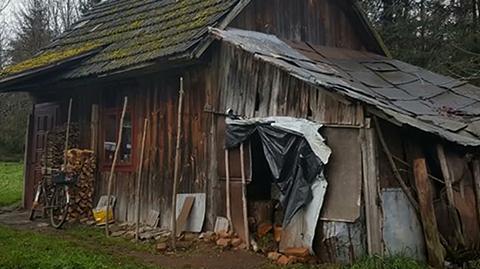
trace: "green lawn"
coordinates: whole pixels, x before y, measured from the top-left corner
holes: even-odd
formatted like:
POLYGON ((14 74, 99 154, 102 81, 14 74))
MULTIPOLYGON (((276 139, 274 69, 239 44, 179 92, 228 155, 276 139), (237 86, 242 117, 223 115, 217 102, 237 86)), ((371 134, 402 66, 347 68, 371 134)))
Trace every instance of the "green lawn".
POLYGON ((88 247, 80 245, 76 240, 66 240, 56 236, 48 235, 25 231, 18 231, 0 225, 0 268, 5 269, 32 269, 36 268, 69 269, 126 268, 124 269, 137 268, 151 268, 141 264, 137 260, 121 255, 109 255, 100 244, 100 246, 92 244, 88 247))
POLYGON ((19 163, 0 162, 0 207, 10 205, 18 202, 21 200, 23 184, 23 164, 19 163))

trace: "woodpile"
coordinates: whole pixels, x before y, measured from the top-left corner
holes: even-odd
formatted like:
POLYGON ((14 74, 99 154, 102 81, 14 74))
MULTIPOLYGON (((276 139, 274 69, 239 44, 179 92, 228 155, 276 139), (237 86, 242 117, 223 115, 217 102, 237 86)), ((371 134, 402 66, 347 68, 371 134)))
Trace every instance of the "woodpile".
POLYGON ((78 180, 75 186, 69 190, 71 195, 72 203, 69 209, 68 219, 70 222, 79 221, 83 223, 86 223, 93 220, 92 209, 93 209, 94 187, 96 168, 96 158, 94 152, 90 150, 70 149, 67 153, 67 164, 66 169, 67 173, 78 177, 78 180))
MULTIPOLYGON (((51 179, 52 169, 60 169, 64 162, 64 155, 66 132, 66 125, 58 127, 48 132, 47 139, 46 151, 43 162, 42 166, 46 168, 46 173, 47 178, 51 179)), ((70 124, 69 141, 69 148, 78 148, 79 142, 79 127, 77 123, 70 124)))

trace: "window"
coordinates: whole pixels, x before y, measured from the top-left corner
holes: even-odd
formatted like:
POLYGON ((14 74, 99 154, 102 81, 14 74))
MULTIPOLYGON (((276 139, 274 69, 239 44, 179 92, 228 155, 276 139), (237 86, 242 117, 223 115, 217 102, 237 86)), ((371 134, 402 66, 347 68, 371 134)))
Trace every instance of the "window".
MULTIPOLYGON (((117 145, 117 139, 122 111, 121 109, 110 109, 105 112, 104 117, 104 157, 103 155, 104 165, 109 166, 113 163, 115 152, 117 145)), ((124 167, 130 167, 133 163, 133 118, 131 110, 127 110, 124 118, 122 140, 120 147, 117 161, 117 165, 119 168, 124 167)))

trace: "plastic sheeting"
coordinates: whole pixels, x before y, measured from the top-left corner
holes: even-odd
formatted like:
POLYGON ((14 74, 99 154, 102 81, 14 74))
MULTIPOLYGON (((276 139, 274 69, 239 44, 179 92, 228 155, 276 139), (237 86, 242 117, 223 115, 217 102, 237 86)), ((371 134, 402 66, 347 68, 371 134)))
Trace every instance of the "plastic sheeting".
POLYGON ((287 117, 271 117, 242 120, 234 120, 227 118, 226 137, 226 149, 236 148, 256 133, 260 138, 265 155, 274 179, 282 194, 280 201, 285 211, 283 226, 286 228, 297 212, 312 201, 312 185, 318 180, 326 182, 323 172, 331 153, 330 148, 325 145, 323 137, 317 132, 323 126, 307 120, 287 117))

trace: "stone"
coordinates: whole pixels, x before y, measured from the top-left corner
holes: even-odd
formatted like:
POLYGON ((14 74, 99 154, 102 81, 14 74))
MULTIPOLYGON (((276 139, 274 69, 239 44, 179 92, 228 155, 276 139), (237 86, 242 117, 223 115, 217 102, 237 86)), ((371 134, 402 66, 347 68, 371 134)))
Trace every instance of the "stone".
POLYGON ((196 234, 192 233, 185 233, 184 236, 183 240, 188 241, 194 241, 198 238, 196 234))
POLYGON ((225 248, 229 246, 230 246, 232 240, 227 238, 221 238, 217 240, 216 243, 217 246, 221 246, 221 247, 225 248))
POLYGON ((270 252, 267 254, 267 258, 273 261, 276 261, 283 255, 277 252, 270 252))
POLYGON ((119 231, 112 232, 111 235, 113 237, 119 237, 125 234, 127 232, 123 230, 117 230, 119 231))
POLYGON ((167 250, 168 248, 168 247, 167 243, 163 242, 164 243, 160 243, 156 244, 156 250, 159 252, 163 252, 167 250))
POLYGON ((129 231, 125 233, 124 236, 126 239, 131 239, 135 238, 135 231, 129 231))
POLYGON ((198 238, 201 239, 208 241, 213 240, 211 239, 216 238, 216 236, 215 232, 211 231, 206 231, 208 232, 201 233, 198 238))
POLYGON ((239 238, 236 238, 232 239, 231 243, 232 247, 237 248, 235 247, 239 247, 242 244, 243 240, 239 238))
POLYGON ((306 248, 288 248, 284 250, 283 253, 288 256, 304 257, 308 257, 310 254, 308 249, 306 248))

